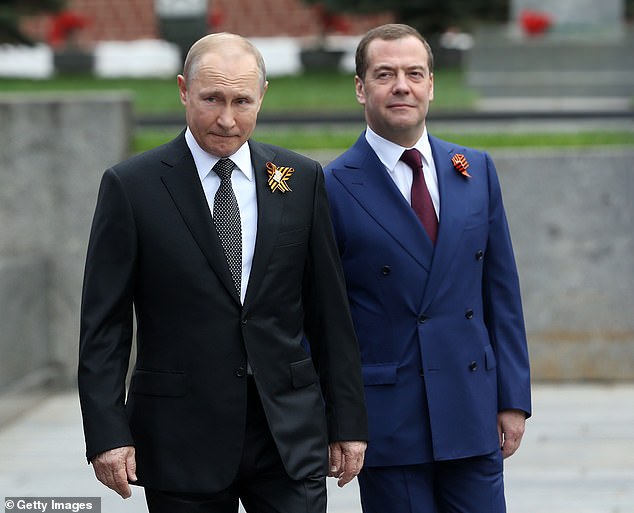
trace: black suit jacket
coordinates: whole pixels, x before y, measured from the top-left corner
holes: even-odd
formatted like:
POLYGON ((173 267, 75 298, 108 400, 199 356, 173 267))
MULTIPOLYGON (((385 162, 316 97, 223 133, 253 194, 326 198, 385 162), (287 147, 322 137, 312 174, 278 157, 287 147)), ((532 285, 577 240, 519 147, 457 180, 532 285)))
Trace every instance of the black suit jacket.
POLYGON ((79 386, 88 458, 108 449, 126 445, 136 445, 138 483, 156 489, 192 492, 213 492, 227 487, 235 477, 241 457, 246 415, 246 369, 248 357, 273 436, 288 474, 294 479, 327 474, 327 441, 368 439, 358 349, 348 309, 342 272, 332 233, 322 171, 318 163, 285 149, 249 141, 257 186, 258 222, 254 260, 243 306, 237 295, 190 151, 182 133, 172 142, 107 169, 102 179, 87 254, 82 303, 79 372, 79 386), (272 192, 267 184, 266 162, 296 169, 288 183, 292 192, 272 192), (136 315, 137 359, 127 396, 125 384, 133 333, 133 308, 136 315), (310 355, 302 343, 305 336, 310 344, 310 355))

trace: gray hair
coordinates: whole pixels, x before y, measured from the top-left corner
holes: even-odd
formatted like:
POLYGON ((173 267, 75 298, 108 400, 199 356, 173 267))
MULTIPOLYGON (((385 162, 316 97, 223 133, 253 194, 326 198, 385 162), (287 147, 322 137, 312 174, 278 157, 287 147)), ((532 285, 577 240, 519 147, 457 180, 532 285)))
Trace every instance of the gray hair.
POLYGON ((183 70, 183 75, 187 84, 189 84, 191 79, 196 76, 201 57, 207 53, 212 52, 224 46, 228 43, 234 44, 246 52, 252 55, 256 60, 260 82, 261 90, 265 90, 266 80, 266 69, 264 60, 259 50, 247 39, 236 34, 223 32, 206 35, 193 44, 186 57, 183 70))

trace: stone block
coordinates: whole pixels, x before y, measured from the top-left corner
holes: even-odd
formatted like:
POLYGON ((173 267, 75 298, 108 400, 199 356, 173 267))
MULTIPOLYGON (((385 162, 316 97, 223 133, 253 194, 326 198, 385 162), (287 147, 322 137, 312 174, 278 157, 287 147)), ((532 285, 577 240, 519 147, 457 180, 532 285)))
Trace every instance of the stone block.
POLYGON ((95 48, 95 72, 97 76, 110 78, 115 77, 146 77, 175 78, 182 70, 182 62, 179 48, 174 44, 160 40, 137 40, 135 41, 108 41, 99 43, 95 48))
POLYGON ((42 44, 38 44, 34 46, 0 44, 0 77, 22 78, 35 79, 43 79, 50 78, 53 74, 54 70, 53 61, 53 51, 48 45, 42 44))
POLYGON ((117 92, 81 95, 4 95, 0 101, 0 141, 0 215, 4 222, 0 235, 0 308, 3 328, 0 340, 0 366, 4 364, 9 368, 0 368, 0 395, 31 374, 40 373, 43 367, 55 369, 56 381, 68 384, 73 383, 76 370, 81 286, 86 246, 100 177, 106 168, 128 156, 132 124, 131 99, 117 92))
POLYGON ((505 28, 489 27, 476 33, 474 48, 466 55, 466 80, 468 85, 477 89, 484 98, 566 98, 582 97, 600 100, 604 98, 623 98, 630 101, 634 92, 634 36, 631 32, 605 37, 561 37, 550 35, 533 38, 517 37, 505 28))
POLYGON ((634 314, 634 233, 631 224, 634 214, 634 172, 631 165, 634 154, 633 150, 587 150, 579 149, 553 152, 495 151, 493 156, 499 172, 520 275, 534 378, 538 380, 634 380, 634 314))
POLYGON ((281 36, 279 37, 251 38, 249 39, 258 49, 261 53, 265 62, 267 77, 271 77, 289 75, 295 75, 301 73, 301 65, 299 57, 300 48, 298 40, 295 38, 281 36))
POLYGON ((0 333, 0 391, 10 387, 24 378, 29 372, 42 370, 51 364, 51 347, 49 337, 48 290, 47 277, 48 273, 46 259, 42 254, 32 254, 15 257, 0 257, 0 333))

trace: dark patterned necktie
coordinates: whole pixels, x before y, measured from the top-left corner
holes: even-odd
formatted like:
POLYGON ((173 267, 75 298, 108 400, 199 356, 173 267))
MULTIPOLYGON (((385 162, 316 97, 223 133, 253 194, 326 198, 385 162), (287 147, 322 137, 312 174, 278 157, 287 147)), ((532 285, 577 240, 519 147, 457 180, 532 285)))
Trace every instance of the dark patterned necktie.
POLYGON ((220 186, 215 194, 213 210, 213 220, 223 248, 234 283, 239 295, 241 294, 242 254, 242 246, 241 223, 239 207, 231 183, 231 175, 235 165, 233 161, 227 158, 222 158, 214 165, 213 170, 221 179, 220 186))
POLYGON ((424 178, 421 155, 419 151, 415 149, 410 149, 404 151, 400 159, 412 169, 413 174, 413 178, 411 190, 411 205, 413 209, 423 225, 433 244, 435 244, 437 235, 438 222, 431 197, 424 178))

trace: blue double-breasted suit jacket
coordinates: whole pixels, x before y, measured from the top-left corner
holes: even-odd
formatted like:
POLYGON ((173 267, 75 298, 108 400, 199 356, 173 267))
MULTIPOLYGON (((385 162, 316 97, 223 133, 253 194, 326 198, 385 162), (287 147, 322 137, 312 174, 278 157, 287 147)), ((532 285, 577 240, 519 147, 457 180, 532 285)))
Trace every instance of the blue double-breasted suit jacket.
POLYGON ((413 464, 487 454, 498 449, 497 412, 506 409, 520 409, 530 415, 530 379, 527 347, 517 271, 497 174, 491 158, 486 153, 454 145, 430 136, 441 199, 437 243, 433 246, 419 220, 362 134, 355 145, 325 168, 326 181, 336 239, 344 267, 348 296, 361 352, 366 400, 369 414, 370 440, 366 456, 366 466, 384 466, 413 464), (468 160, 470 179, 455 170, 450 158, 460 152, 468 160))

